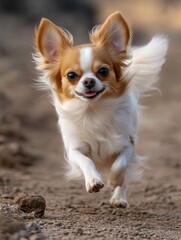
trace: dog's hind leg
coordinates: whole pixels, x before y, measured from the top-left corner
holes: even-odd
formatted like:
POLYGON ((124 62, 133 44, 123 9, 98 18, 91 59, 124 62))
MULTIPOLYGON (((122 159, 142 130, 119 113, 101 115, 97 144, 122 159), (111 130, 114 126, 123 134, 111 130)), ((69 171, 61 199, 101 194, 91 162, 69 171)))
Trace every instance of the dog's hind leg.
POLYGON ((122 208, 126 208, 128 205, 126 195, 126 186, 124 185, 120 186, 118 186, 116 187, 110 200, 110 204, 114 207, 122 208))
POLYGON ((131 143, 129 146, 125 147, 125 148, 120 154, 113 164, 111 168, 110 173, 108 179, 108 185, 114 190, 113 195, 110 200, 111 205, 115 207, 123 207, 123 208, 127 207, 128 204, 126 198, 126 186, 125 177, 127 169, 133 157, 134 153, 134 147, 131 143))
MULTIPOLYGON (((119 177, 118 174, 110 176, 109 181, 111 181, 113 182, 111 183, 119 182, 119 186, 118 184, 114 189, 112 196, 110 200, 110 204, 114 207, 122 208, 126 208, 128 205, 126 195, 126 188, 125 177, 126 169, 122 169, 119 173, 119 177), (116 179, 113 178, 115 177, 116 179)), ((109 186, 110 185, 112 184, 109 182, 109 186)))

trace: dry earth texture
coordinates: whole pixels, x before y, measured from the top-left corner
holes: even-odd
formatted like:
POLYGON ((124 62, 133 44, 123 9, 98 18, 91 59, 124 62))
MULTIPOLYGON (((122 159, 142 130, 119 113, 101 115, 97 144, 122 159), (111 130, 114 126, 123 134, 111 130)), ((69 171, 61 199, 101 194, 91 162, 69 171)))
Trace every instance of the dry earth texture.
POLYGON ((160 86, 162 94, 157 93, 141 102, 148 107, 143 110, 143 116, 140 125, 138 151, 143 155, 149 156, 148 164, 143 176, 138 182, 130 184, 128 190, 128 199, 130 206, 126 209, 115 209, 110 207, 108 200, 111 194, 110 190, 106 187, 99 193, 87 193, 82 182, 67 182, 64 177, 64 156, 62 143, 57 128, 57 119, 53 108, 49 102, 47 95, 37 91, 32 84, 36 74, 31 61, 31 56, 33 37, 33 26, 24 23, 18 18, 5 16, 1 18, 0 26, 3 30, 0 61, 0 240, 8 240, 27 239, 32 240, 55 239, 97 239, 101 240, 110 239, 162 239, 177 240, 181 239, 181 186, 180 182, 181 172, 181 120, 180 116, 181 110, 181 50, 179 46, 181 35, 171 35, 170 46, 166 63, 161 74, 161 81, 160 86), (24 199, 28 201, 31 206, 24 204, 24 199), (6 28, 2 25, 6 22, 6 28))

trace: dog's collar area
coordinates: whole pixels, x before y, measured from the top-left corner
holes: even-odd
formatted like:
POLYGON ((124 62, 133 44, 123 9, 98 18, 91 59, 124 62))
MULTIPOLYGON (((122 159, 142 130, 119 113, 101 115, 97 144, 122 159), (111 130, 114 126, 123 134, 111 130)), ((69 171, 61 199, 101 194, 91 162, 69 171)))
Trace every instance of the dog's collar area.
POLYGON ((87 91, 89 92, 82 93, 75 91, 75 93, 79 96, 84 97, 82 98, 92 99, 96 97, 100 94, 104 92, 105 91, 105 87, 104 86, 101 90, 97 91, 87 91))

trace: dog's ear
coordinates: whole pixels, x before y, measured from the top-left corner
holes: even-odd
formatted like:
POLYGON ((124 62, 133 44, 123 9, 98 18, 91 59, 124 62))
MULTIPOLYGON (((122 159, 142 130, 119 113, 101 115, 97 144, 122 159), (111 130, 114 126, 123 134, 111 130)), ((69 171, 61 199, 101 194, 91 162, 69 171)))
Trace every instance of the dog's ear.
POLYGON ((129 28, 126 22, 120 13, 121 12, 116 12, 109 16, 103 24, 103 25, 93 28, 90 38, 91 38, 91 42, 96 45, 102 45, 106 47, 112 52, 116 54, 116 55, 120 53, 125 53, 128 45, 131 39, 131 33, 129 28))
POLYGON ((47 62, 50 63, 55 62, 59 56, 61 56, 62 51, 67 48, 71 48, 73 40, 72 36, 69 32, 57 27, 57 26, 53 24, 50 20, 43 18, 41 21, 35 34, 35 42, 37 51, 40 52, 47 62))

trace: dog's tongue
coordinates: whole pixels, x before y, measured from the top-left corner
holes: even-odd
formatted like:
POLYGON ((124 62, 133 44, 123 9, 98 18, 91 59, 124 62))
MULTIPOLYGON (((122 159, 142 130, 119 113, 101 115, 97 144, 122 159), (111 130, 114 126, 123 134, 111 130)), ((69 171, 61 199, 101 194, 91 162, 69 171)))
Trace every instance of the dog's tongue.
POLYGON ((86 92, 88 93, 84 93, 84 96, 88 97, 92 97, 96 95, 97 92, 86 92))

